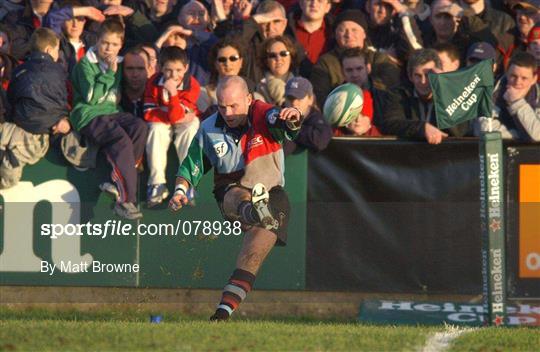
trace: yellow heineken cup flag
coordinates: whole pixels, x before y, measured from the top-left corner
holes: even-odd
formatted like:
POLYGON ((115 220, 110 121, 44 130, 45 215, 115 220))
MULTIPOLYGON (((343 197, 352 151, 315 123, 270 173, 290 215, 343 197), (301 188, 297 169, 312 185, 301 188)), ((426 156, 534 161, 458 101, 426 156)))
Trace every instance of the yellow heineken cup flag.
POLYGON ((433 102, 438 128, 443 129, 448 128, 469 120, 482 116, 491 117, 492 113, 492 98, 494 83, 492 68, 492 59, 484 60, 472 66, 453 72, 439 74, 431 73, 428 76, 433 95, 433 102))

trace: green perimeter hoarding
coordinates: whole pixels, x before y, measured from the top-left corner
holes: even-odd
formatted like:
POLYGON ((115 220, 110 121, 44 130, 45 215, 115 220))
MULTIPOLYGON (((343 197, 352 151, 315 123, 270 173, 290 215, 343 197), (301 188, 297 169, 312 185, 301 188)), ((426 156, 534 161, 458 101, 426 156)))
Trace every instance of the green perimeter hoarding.
MULTIPOLYGON (((129 287, 206 288, 221 288, 233 269, 243 236, 229 235, 212 194, 213 172, 206 174, 198 190, 195 207, 172 213, 164 205, 148 210, 144 203, 146 191, 146 171, 139 178, 139 198, 144 217, 140 222, 122 220, 112 213, 113 201, 99 191, 98 184, 108 179, 109 168, 101 155, 96 169, 80 171, 68 166, 59 153, 51 149, 46 157, 35 165, 26 167, 20 184, 12 189, 0 191, 0 284, 7 285, 125 286, 129 287), (104 226, 109 221, 109 232, 121 233, 120 229, 131 224, 133 234, 138 225, 180 224, 176 235, 154 235, 107 235, 58 236, 55 240, 41 234, 42 224, 84 224, 88 222, 104 226), (91 266, 97 261, 103 264, 130 264, 112 272, 103 272, 101 266, 91 266), (60 264, 71 260, 70 272, 60 272, 60 264), (57 265, 53 274, 46 264, 57 265), (209 221, 205 231, 202 221, 209 221), (139 271, 135 272, 134 264, 139 264, 139 271), (199 221, 198 234, 193 234, 199 221), (218 235, 203 235, 220 231, 218 235), (208 225, 216 230, 209 231, 208 225)), ((307 157, 304 153, 288 157, 286 163, 286 188, 292 208, 288 246, 274 248, 258 275, 257 289, 272 289, 301 290, 305 288, 306 202, 307 157)), ((173 187, 177 162, 170 162, 167 171, 170 191, 173 187)), ((170 160, 175 160, 173 154, 169 152, 170 160)), ((145 230, 157 230, 155 225, 145 230)))

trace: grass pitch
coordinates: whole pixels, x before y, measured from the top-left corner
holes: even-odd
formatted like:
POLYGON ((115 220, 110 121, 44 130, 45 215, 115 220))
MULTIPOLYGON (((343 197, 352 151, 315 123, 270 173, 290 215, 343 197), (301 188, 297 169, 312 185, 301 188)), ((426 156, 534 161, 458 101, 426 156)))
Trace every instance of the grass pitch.
MULTIPOLYGON (((323 322, 298 318, 283 320, 245 320, 238 317, 227 323, 210 323, 206 319, 164 314, 164 323, 156 324, 149 323, 149 313, 132 311, 128 312, 105 311, 101 312, 58 312, 39 310, 14 310, 2 308, 0 312, 0 351, 86 351, 90 350, 123 351, 168 351, 175 350, 190 351, 194 350, 271 351, 310 351, 314 350, 347 351, 421 351, 428 338, 436 332, 444 331, 444 327, 407 327, 362 325, 352 321, 323 322)), ((450 351, 538 351, 540 344, 540 329, 496 329, 488 328, 461 335, 450 347, 450 351)))

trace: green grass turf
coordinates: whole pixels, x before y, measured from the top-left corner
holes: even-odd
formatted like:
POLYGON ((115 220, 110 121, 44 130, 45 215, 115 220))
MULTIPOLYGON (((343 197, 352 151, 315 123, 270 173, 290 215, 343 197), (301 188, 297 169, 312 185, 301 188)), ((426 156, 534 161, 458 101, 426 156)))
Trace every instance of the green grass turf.
MULTIPOLYGON (((444 326, 417 327, 399 326, 377 326, 363 325, 351 320, 339 319, 323 322, 310 318, 291 318, 284 320, 267 319, 247 320, 237 316, 229 323, 209 323, 206 318, 163 313, 164 322, 160 324, 150 324, 148 311, 104 309, 85 312, 75 310, 13 309, 0 307, 0 351, 103 351, 137 351, 206 350, 259 351, 263 350, 278 351, 319 351, 323 350, 340 351, 421 351, 427 337, 436 332, 445 330, 444 326)), ((485 328, 466 333, 453 342, 449 351, 540 351, 540 329, 526 328, 485 328)))
POLYGON ((464 334, 459 338, 453 342, 448 352, 476 351, 481 352, 505 352, 510 351, 529 352, 536 352, 540 351, 540 328, 499 328, 491 327, 475 330, 464 334))
POLYGON ((437 329, 432 327, 387 327, 360 325, 354 321, 346 322, 321 322, 311 319, 293 318, 281 321, 273 320, 244 320, 239 317, 227 323, 210 323, 206 319, 164 314, 164 322, 159 324, 151 324, 147 313, 135 312, 55 312, 38 310, 18 311, 0 308, 0 350, 33 351, 61 351, 116 350, 121 351, 222 350, 245 351, 263 350, 280 351, 317 350, 414 351, 424 344, 427 336, 437 329))

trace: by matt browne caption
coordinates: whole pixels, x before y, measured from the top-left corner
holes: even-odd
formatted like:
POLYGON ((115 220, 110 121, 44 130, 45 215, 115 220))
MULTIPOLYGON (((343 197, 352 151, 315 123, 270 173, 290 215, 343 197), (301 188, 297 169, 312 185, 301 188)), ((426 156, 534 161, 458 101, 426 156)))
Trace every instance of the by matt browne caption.
POLYGON ((49 236, 53 239, 63 236, 80 236, 84 235, 93 236, 104 238, 108 236, 133 236, 137 235, 162 236, 176 236, 180 235, 189 236, 203 235, 207 236, 214 235, 222 235, 226 236, 231 235, 237 236, 241 234, 241 224, 238 220, 233 222, 227 221, 220 221, 178 220, 176 224, 158 224, 152 223, 148 224, 142 223, 133 226, 133 224, 115 220, 108 220, 104 223, 64 224, 42 224, 40 232, 42 236, 49 236))

